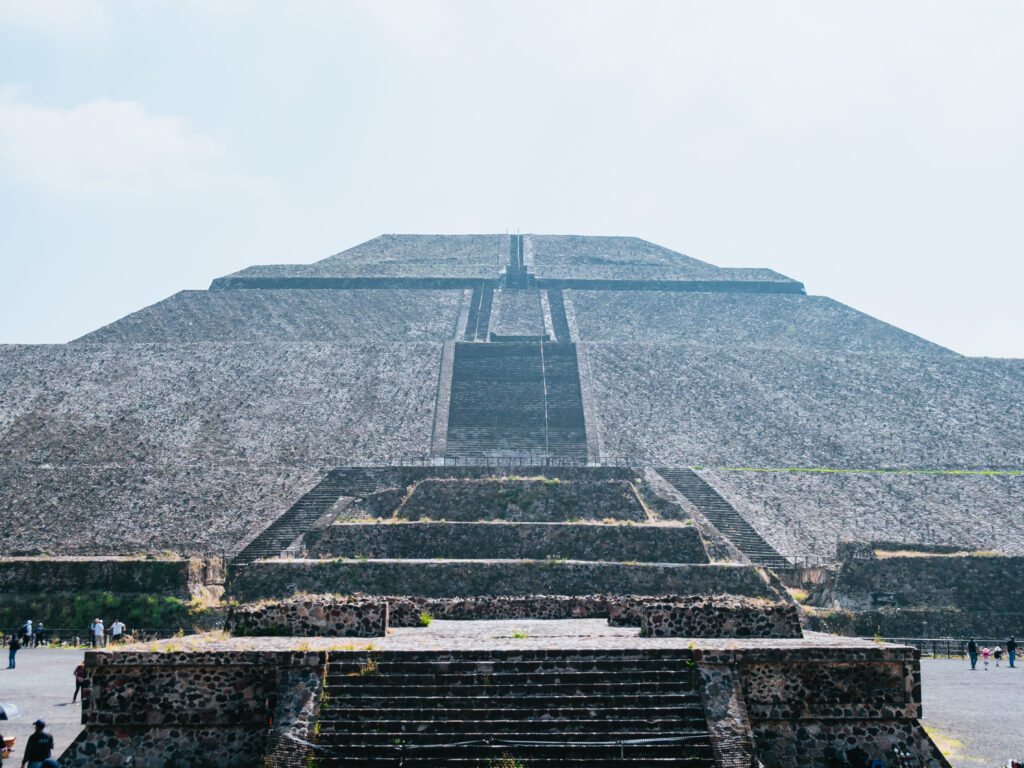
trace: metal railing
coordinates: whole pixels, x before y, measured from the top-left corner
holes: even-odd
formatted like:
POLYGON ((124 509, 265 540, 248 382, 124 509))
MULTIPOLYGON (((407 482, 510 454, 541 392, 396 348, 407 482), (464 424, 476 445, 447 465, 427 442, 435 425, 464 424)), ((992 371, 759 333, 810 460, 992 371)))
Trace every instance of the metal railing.
MULTIPOLYGON (((921 657, 942 658, 955 658, 966 659, 968 638, 927 638, 883 637, 863 637, 859 639, 872 640, 911 646, 917 648, 921 653, 921 657)), ((975 637, 974 640, 979 650, 979 657, 981 649, 987 647, 991 649, 1000 648, 1004 649, 1004 654, 1001 663, 1008 663, 1008 659, 1005 653, 1005 645, 1008 638, 975 637)))
MULTIPOLYGON (((70 629, 66 628, 47 628, 37 646, 35 635, 26 643, 21 627, 0 630, 0 648, 9 645, 11 638, 17 636, 23 647, 92 647, 92 636, 87 628, 70 629)), ((126 633, 123 641, 133 641, 148 642, 180 636, 197 634, 200 630, 179 628, 139 628, 126 633)), ((111 646, 114 642, 108 632, 105 637, 104 646, 111 646)))

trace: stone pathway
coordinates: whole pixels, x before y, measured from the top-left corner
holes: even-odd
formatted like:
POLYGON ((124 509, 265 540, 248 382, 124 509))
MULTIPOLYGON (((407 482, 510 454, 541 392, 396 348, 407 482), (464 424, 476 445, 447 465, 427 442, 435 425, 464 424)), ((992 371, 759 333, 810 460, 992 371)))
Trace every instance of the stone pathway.
POLYGON ((54 736, 56 744, 56 758, 82 730, 80 705, 70 703, 74 688, 73 669, 83 658, 83 650, 41 648, 23 649, 17 653, 17 667, 13 670, 6 669, 7 651, 4 647, 2 657, 4 663, 0 669, 0 701, 16 704, 24 712, 21 717, 11 721, 0 721, 0 732, 5 737, 16 736, 17 740, 12 758, 4 764, 19 766, 27 739, 34 729, 32 723, 40 717, 47 722, 47 730, 54 736))
POLYGON ((997 669, 992 662, 985 673, 979 660, 978 670, 971 672, 968 660, 924 659, 921 663, 922 674, 923 714, 921 721, 955 768, 998 768, 1010 759, 1024 760, 1024 670, 1020 667, 1011 670, 1004 661, 997 669))

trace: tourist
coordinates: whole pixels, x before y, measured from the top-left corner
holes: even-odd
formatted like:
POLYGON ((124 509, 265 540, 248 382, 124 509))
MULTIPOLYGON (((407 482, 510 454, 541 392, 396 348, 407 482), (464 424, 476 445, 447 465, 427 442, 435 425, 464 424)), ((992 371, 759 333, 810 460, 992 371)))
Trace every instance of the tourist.
POLYGON ((31 642, 33 635, 33 623, 31 619, 25 621, 26 622, 23 628, 23 643, 27 646, 31 642))
POLYGON ((105 628, 103 622, 97 617, 90 626, 90 629, 92 633, 92 647, 95 648, 98 646, 103 648, 105 639, 105 628))
POLYGON ((74 670, 75 684, 75 689, 72 700, 74 704, 82 688, 85 678, 85 669, 84 660, 78 664, 74 670))
POLYGON ((119 643, 123 641, 126 628, 126 625, 116 618, 115 621, 110 628, 111 640, 114 643, 119 643))
POLYGON ((24 758, 22 764, 22 768, 42 768, 44 762, 50 758, 54 747, 54 741, 52 736, 44 730, 46 722, 40 719, 34 722, 35 732, 28 739, 24 758))
POLYGON ((45 631, 44 624, 41 620, 36 626, 35 631, 34 647, 45 646, 45 631))
POLYGON ((971 671, 975 670, 978 656, 977 644, 972 637, 967 644, 967 650, 971 665, 971 671))
POLYGON ((1009 666, 1011 668, 1015 668, 1015 660, 1017 647, 1014 636, 1011 636, 1006 644, 1006 648, 1008 656, 1009 666))
POLYGON ((984 668, 984 671, 988 671, 989 659, 992 651, 987 647, 982 648, 982 656, 984 668))
POLYGON ((993 653, 994 658, 996 667, 999 667, 1003 652, 1001 648, 997 646, 994 650, 993 653))
POLYGON ((16 665, 15 660, 16 652, 21 648, 21 644, 17 636, 12 635, 9 647, 9 664, 8 669, 14 669, 16 665))

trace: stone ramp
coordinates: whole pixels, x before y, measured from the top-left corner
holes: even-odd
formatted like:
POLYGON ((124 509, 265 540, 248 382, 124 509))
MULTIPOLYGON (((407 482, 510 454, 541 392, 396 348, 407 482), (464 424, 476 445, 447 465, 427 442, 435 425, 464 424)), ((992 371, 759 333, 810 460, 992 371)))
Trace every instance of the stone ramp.
POLYGON ((453 654, 396 652, 368 655, 330 654, 325 681, 326 703, 319 715, 316 755, 321 766, 359 765, 484 766, 506 756, 531 766, 608 766, 612 765, 713 767, 714 763, 692 652, 682 649, 664 652, 562 650, 558 651, 464 652, 453 654))
POLYGON ((753 527, 713 488, 693 470, 682 468, 658 468, 657 472, 687 498, 712 525, 746 556, 754 563, 771 567, 788 565, 787 559, 767 543, 753 527))

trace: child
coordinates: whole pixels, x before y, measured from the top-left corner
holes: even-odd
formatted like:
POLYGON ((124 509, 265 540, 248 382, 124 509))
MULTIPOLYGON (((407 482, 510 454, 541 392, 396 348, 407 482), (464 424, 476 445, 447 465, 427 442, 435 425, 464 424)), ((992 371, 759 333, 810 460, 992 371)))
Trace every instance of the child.
POLYGON ((1001 647, 997 646, 994 650, 993 654, 995 659, 995 666, 999 667, 1003 652, 1001 647))
POLYGON ((982 648, 982 653, 984 668, 987 672, 989 663, 989 657, 992 651, 987 647, 982 648))

